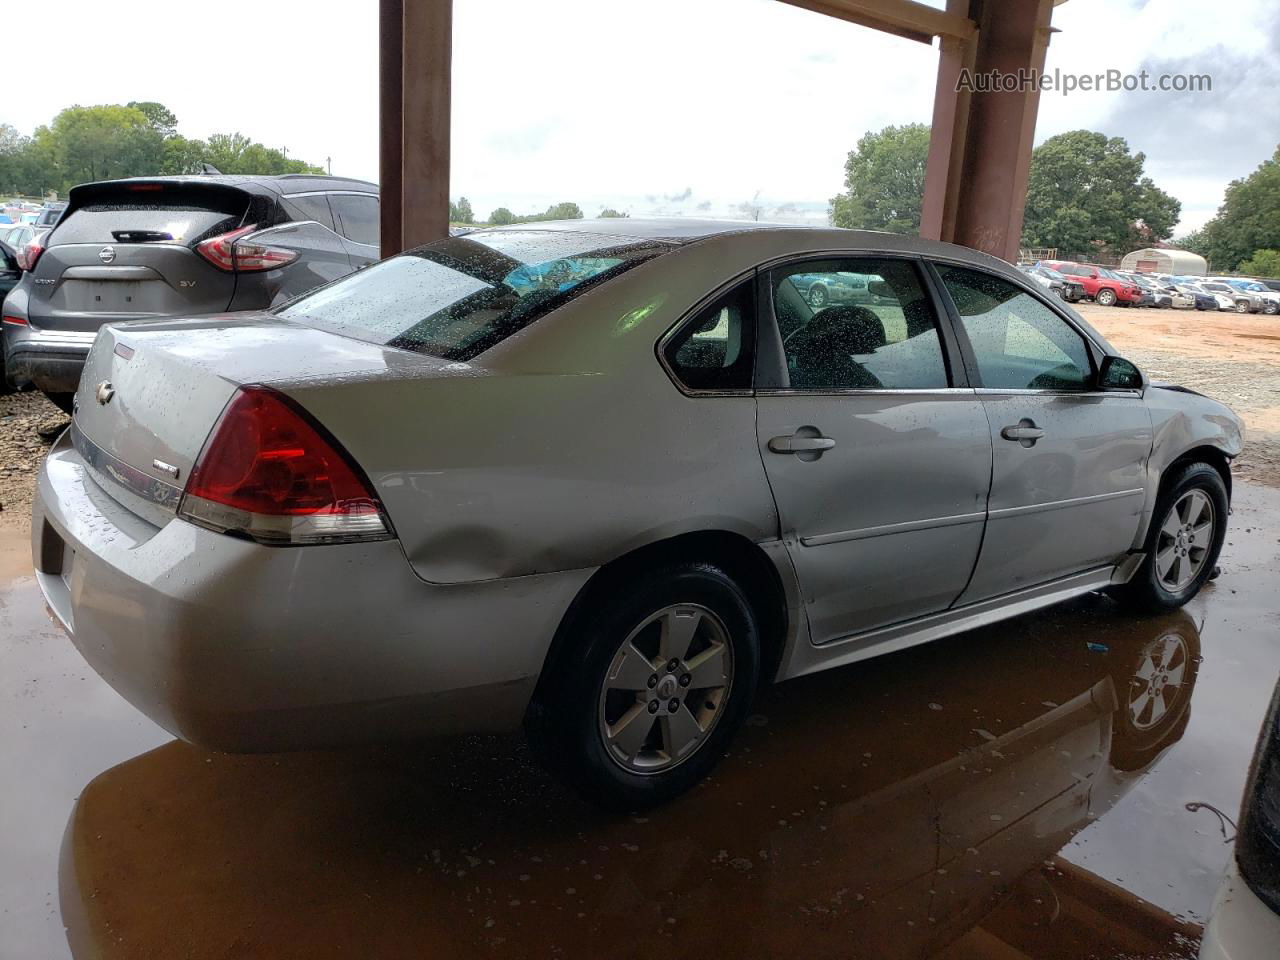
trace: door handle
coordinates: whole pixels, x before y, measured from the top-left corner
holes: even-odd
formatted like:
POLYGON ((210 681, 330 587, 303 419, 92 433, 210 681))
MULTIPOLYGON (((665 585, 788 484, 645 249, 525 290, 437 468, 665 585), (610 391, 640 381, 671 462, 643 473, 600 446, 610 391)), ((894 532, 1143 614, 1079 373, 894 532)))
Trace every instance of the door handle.
POLYGON ((773 437, 767 444, 771 452, 783 454, 820 453, 835 447, 836 440, 825 437, 811 437, 795 435, 773 437))
POLYGON ((1045 430, 1038 428, 1032 420, 1024 418, 1016 425, 1006 426, 1001 431, 1001 436, 1007 440, 1019 442, 1022 446, 1027 447, 1034 445, 1037 440, 1045 436, 1045 430))

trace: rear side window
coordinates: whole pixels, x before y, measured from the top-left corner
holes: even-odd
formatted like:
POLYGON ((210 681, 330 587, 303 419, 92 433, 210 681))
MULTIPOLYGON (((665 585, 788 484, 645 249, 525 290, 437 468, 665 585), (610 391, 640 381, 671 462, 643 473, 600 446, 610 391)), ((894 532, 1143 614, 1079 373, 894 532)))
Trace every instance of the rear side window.
POLYGON ((361 340, 417 351, 455 361, 468 361, 584 292, 669 248, 663 244, 572 232, 518 230, 476 232, 463 237, 450 237, 382 261, 318 289, 278 309, 278 314, 361 340))
POLYGON ((110 192, 96 191, 82 203, 70 209, 50 234, 50 245, 75 243, 170 242, 191 245, 203 239, 267 218, 266 210, 250 220, 250 198, 240 191, 222 190, 133 189, 110 192))
POLYGON ((327 197, 323 194, 287 197, 283 202, 292 219, 296 221, 314 221, 331 230, 336 229, 334 220, 327 197))
POLYGON ((676 332, 664 347, 664 356, 671 369, 683 385, 692 390, 746 390, 751 388, 754 364, 753 344, 754 336, 754 281, 746 281, 701 310, 676 332))
POLYGON ((331 194, 329 200, 340 232, 346 237, 354 242, 369 245, 378 245, 380 241, 380 215, 378 199, 369 195, 351 194, 331 194))
POLYGON ((771 277, 774 312, 782 339, 790 388, 800 390, 889 389, 939 389, 950 384, 935 312, 914 265, 906 261, 871 258, 812 262, 775 270, 771 277))

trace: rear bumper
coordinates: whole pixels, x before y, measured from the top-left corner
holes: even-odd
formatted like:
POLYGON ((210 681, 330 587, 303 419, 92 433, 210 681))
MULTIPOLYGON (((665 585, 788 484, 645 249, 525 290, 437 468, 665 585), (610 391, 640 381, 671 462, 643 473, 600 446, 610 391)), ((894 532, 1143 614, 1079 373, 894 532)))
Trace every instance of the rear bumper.
POLYGON ((438 734, 509 731, 519 726, 561 615, 592 571, 586 570, 448 586, 430 585, 415 577, 396 541, 288 548, 268 547, 201 529, 176 518, 156 528, 127 511, 97 487, 64 434, 41 469, 33 510, 33 560, 45 599, 89 664, 132 704, 178 737, 230 752, 305 749, 346 743, 438 734))
POLYGON ((6 377, 18 388, 31 387, 49 393, 70 393, 76 390, 89 351, 96 336, 96 331, 80 332, 59 332, 6 323, 4 327, 6 377))

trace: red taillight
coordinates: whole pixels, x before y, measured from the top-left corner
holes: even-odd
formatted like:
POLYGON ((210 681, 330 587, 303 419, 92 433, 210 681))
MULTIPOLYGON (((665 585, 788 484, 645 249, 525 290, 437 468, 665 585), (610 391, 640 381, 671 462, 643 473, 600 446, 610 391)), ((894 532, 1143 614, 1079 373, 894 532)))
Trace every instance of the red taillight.
POLYGON ((297 259, 298 255, 296 251, 242 239, 260 228, 256 224, 207 239, 196 245, 196 252, 221 270, 246 272, 269 270, 285 266, 297 259))
POLYGON ((28 325, 28 321, 27 318, 10 315, 3 315, 3 322, 18 325, 28 325))
POLYGON ((179 514, 218 531, 240 533, 266 543, 307 543, 382 538, 389 535, 380 505, 367 480, 336 443, 311 417, 282 395, 265 387, 244 387, 232 399, 214 427, 189 476, 179 514))
POLYGON ((29 272, 34 272, 37 263, 44 250, 43 244, 38 240, 33 240, 18 251, 17 258, 18 267, 29 272))

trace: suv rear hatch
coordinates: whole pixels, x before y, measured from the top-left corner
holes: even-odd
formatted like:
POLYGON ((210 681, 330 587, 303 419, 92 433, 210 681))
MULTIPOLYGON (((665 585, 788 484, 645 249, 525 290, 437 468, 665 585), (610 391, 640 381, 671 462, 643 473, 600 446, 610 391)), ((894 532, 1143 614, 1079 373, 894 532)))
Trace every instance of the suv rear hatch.
POLYGON ((29 320, 33 326, 60 331, 93 331, 106 321, 211 313, 226 310, 235 295, 237 274, 216 266, 196 249, 200 242, 250 224, 270 222, 275 217, 274 201, 222 182, 133 180, 81 185, 72 189, 67 211, 45 241, 45 249, 36 262, 29 304, 29 320))

